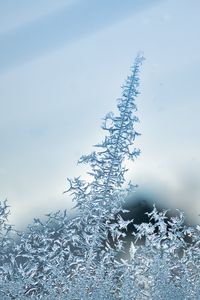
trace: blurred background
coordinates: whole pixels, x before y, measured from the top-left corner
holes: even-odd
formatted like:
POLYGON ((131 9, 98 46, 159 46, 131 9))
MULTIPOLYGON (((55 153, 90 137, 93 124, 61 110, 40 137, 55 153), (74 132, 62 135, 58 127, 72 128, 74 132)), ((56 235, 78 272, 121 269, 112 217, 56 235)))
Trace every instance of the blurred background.
POLYGON ((11 211, 10 221, 19 228, 25 226, 34 217, 38 217, 55 210, 72 207, 71 198, 62 193, 67 187, 67 177, 72 178, 81 175, 86 178, 85 173, 88 170, 75 164, 81 155, 90 153, 93 145, 101 141, 103 134, 100 128, 103 116, 110 111, 115 111, 116 100, 121 94, 121 86, 129 73, 131 64, 139 51, 143 51, 146 59, 141 70, 140 95, 137 99, 139 123, 136 129, 142 134, 135 143, 142 151, 140 156, 134 163, 130 163, 127 178, 139 185, 132 201, 145 201, 149 203, 155 203, 160 207, 184 209, 191 223, 199 222, 200 206, 200 140, 199 136, 200 126, 199 116, 200 110, 199 94, 200 50, 200 2, 196 0, 128 0, 124 1, 116 0, 37 0, 33 1, 21 0, 0 0, 0 135, 1 139, 0 156, 0 200, 8 199, 11 211))

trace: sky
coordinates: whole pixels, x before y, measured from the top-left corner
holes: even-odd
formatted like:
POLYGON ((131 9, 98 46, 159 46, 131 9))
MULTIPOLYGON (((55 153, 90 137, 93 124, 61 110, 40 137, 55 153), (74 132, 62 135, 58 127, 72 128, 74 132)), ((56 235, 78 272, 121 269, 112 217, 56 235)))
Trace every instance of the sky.
POLYGON ((200 211, 200 133, 199 111, 200 33, 199 0, 171 0, 111 0, 107 1, 89 0, 37 0, 33 1, 17 0, 0 1, 0 135, 1 139, 0 156, 0 200, 7 198, 11 209, 11 222, 17 226, 25 226, 33 218, 58 209, 71 208, 71 198, 62 192, 67 189, 67 179, 80 175, 87 178, 85 167, 76 164, 81 155, 90 153, 93 145, 101 141, 103 133, 100 127, 104 115, 116 108, 116 99, 120 97, 122 85, 138 52, 143 51, 146 59, 141 69, 140 95, 137 99, 139 123, 136 127, 141 134, 135 145, 141 149, 141 155, 136 161, 128 165, 130 171, 126 177, 139 185, 136 193, 141 194, 166 207, 182 208, 190 218, 191 222, 198 222, 200 211))

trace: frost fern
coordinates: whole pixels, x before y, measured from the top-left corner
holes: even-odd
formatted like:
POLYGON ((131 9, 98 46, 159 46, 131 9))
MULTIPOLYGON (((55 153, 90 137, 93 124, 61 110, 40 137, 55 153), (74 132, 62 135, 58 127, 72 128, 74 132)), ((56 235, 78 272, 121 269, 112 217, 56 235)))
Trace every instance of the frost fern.
POLYGON ((79 163, 89 164, 91 180, 87 182, 80 178, 68 179, 69 188, 66 192, 71 194, 77 210, 77 217, 71 218, 66 211, 48 214, 45 221, 35 219, 25 232, 14 232, 11 226, 7 223, 8 207, 6 202, 0 204, 0 249, 1 253, 0 266, 0 299, 7 300, 40 299, 94 300, 163 299, 169 300, 178 299, 200 299, 200 227, 189 227, 185 225, 183 212, 177 211, 176 216, 169 218, 166 211, 159 212, 154 205, 152 212, 148 214, 149 222, 138 225, 134 224, 134 220, 124 220, 121 213, 127 213, 123 208, 124 201, 134 187, 131 183, 126 184, 125 179, 127 159, 133 159, 139 155, 139 150, 134 148, 134 141, 138 134, 134 127, 138 119, 134 114, 137 109, 134 101, 138 95, 139 77, 139 70, 144 58, 138 54, 131 69, 131 74, 127 79, 122 89, 122 96, 118 101, 118 115, 111 112, 105 116, 102 128, 105 132, 105 137, 103 141, 95 146, 95 151, 88 155, 84 155, 80 158, 79 163), (127 232, 129 224, 134 229, 131 236, 127 242, 127 232))

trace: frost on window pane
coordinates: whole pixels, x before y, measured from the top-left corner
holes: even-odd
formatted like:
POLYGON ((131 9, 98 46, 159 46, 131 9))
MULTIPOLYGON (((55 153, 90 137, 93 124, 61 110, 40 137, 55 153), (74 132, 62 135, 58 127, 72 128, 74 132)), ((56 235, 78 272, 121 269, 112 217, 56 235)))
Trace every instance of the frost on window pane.
POLYGON ((68 179, 69 186, 66 192, 72 196, 77 213, 76 217, 71 218, 66 211, 60 211, 46 215, 45 222, 37 219, 23 232, 17 232, 7 221, 9 210, 6 201, 0 203, 0 299, 70 299, 74 300, 89 299, 109 300, 122 299, 200 299, 200 226, 192 227, 186 226, 184 214, 179 209, 173 217, 167 217, 168 210, 158 211, 154 205, 151 212, 147 213, 148 221, 140 224, 135 224, 134 219, 126 220, 122 215, 128 212, 123 206, 125 199, 136 187, 130 182, 126 183, 125 176, 127 171, 126 164, 127 159, 133 160, 139 155, 140 151, 134 147, 134 141, 139 134, 135 129, 135 123, 139 121, 135 113, 137 109, 135 101, 139 93, 139 71, 144 58, 138 54, 131 69, 131 73, 122 88, 122 97, 117 101, 118 114, 108 113, 105 117, 102 125, 105 135, 104 140, 95 145, 95 150, 88 155, 81 156, 79 164, 88 164, 91 179, 88 183, 80 178, 68 179), (133 228, 131 234, 127 237, 127 233, 133 228))

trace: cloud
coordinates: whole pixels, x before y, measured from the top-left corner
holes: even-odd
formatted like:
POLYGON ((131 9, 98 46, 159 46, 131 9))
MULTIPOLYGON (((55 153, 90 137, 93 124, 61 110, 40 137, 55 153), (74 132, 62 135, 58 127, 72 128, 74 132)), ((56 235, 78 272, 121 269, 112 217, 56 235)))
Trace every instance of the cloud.
POLYGON ((93 0, 87 0, 83 1, 79 1, 68 7, 63 8, 34 21, 27 23, 23 26, 0 35, 0 70, 1 72, 11 67, 33 59, 47 52, 52 51, 76 40, 84 36, 91 34, 125 18, 141 9, 143 9, 155 2, 158 2, 155 0, 129 0, 125 1, 115 0, 103 1, 93 0))

